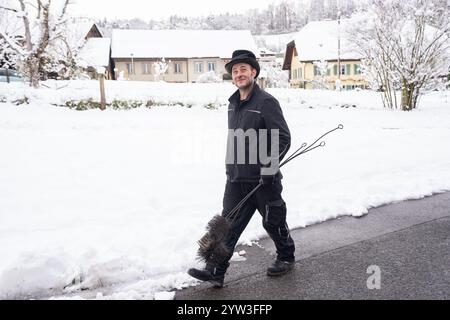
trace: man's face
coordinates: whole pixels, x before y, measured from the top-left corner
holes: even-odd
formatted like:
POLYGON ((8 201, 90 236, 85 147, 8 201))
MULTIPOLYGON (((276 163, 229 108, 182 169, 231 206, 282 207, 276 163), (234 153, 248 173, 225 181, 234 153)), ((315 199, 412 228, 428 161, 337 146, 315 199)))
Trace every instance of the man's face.
POLYGON ((234 65, 232 69, 232 78, 235 85, 240 89, 246 89, 250 87, 253 83, 257 72, 251 65, 244 63, 239 63, 235 65, 234 65))

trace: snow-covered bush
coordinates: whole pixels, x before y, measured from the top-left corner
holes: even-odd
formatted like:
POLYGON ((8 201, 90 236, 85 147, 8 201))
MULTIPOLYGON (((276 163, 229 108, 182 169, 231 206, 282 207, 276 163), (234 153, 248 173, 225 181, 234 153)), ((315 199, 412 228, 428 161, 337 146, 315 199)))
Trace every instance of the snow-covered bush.
MULTIPOLYGON (((169 68, 169 64, 167 63, 166 62, 165 58, 162 58, 161 60, 154 63, 153 64, 154 71, 155 73, 154 77, 155 81, 159 81, 161 80, 160 77, 167 72, 169 68)), ((169 62, 170 64, 170 59, 169 62)))
POLYGON ((215 71, 210 71, 200 75, 197 81, 199 83, 219 83, 223 82, 222 78, 215 73, 215 71))

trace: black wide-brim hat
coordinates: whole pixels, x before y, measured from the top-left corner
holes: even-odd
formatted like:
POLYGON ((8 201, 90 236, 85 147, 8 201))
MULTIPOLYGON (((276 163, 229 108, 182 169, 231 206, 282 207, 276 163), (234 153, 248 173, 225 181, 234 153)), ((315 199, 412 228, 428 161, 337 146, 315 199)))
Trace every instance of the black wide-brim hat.
POLYGON ((237 50, 233 53, 232 60, 224 66, 229 74, 232 74, 232 69, 235 64, 241 63, 245 63, 251 65, 257 72, 255 79, 259 76, 261 69, 259 64, 254 53, 250 51, 246 50, 237 50))

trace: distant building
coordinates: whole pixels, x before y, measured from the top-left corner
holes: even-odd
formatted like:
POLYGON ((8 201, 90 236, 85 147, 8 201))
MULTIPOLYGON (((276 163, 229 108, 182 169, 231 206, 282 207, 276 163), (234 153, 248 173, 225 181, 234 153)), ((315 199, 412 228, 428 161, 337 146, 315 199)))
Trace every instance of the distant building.
POLYGON ((291 86, 308 89, 312 89, 324 84, 330 89, 335 89, 339 78, 341 87, 348 90, 359 88, 366 88, 368 84, 360 69, 362 56, 354 49, 343 31, 348 20, 342 20, 340 29, 337 21, 325 20, 327 21, 314 21, 309 23, 302 29, 298 32, 293 41, 287 44, 286 52, 282 70, 289 70, 291 86), (325 72, 322 73, 318 61, 323 61, 322 65, 325 72), (340 39, 340 53, 339 55, 338 44, 340 39), (341 36, 339 36, 339 28, 341 31, 341 36))
POLYGON ((75 41, 81 41, 81 48, 78 54, 78 63, 87 73, 92 79, 96 79, 98 77, 97 70, 100 66, 106 69, 106 79, 113 79, 113 71, 114 65, 111 56, 111 38, 105 38, 96 24, 92 22, 85 22, 81 23, 75 21, 72 29, 72 37, 75 37, 75 41))
POLYGON ((269 65, 275 67, 277 67, 278 60, 277 59, 277 53, 274 52, 268 49, 260 49, 259 51, 260 55, 260 59, 259 61, 261 65, 269 65))
POLYGON ((98 77, 97 70, 100 66, 106 69, 106 79, 113 79, 113 63, 111 57, 111 38, 89 38, 81 49, 78 56, 78 60, 81 67, 83 67, 90 77, 91 79, 95 79, 98 77))
POLYGON ((231 59, 233 52, 238 49, 245 49, 253 51, 259 57, 256 43, 249 30, 124 30, 114 29, 112 35, 112 56, 115 66, 115 75, 126 80, 147 81, 163 80, 167 82, 175 82, 184 83, 197 82, 199 77, 204 73, 212 71, 225 80, 231 80, 224 67, 231 59), (163 59, 168 66, 167 71, 158 78, 154 66, 163 59))

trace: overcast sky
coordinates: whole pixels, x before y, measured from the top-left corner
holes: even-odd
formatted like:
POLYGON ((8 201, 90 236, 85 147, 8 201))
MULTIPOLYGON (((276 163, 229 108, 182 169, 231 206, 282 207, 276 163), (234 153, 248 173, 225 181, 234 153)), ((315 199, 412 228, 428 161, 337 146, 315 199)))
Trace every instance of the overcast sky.
POLYGON ((279 3, 281 0, 73 0, 71 11, 74 15, 98 18, 106 18, 110 19, 117 18, 140 18, 146 21, 153 19, 165 18, 171 15, 188 16, 197 16, 229 12, 232 13, 242 13, 249 9, 254 9, 258 8, 265 9, 270 3, 279 3))

